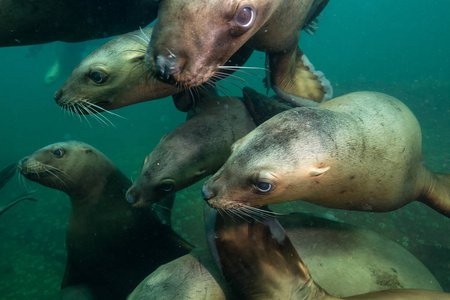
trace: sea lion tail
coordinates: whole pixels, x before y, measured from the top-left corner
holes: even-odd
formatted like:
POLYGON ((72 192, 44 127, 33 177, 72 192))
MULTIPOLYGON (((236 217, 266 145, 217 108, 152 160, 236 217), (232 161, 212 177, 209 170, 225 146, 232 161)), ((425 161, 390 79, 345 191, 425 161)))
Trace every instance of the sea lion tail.
POLYGON ((437 211, 442 214, 450 218, 450 174, 438 173, 434 173, 427 169, 425 170, 428 171, 428 180, 425 181, 425 186, 418 200, 424 203, 437 211))

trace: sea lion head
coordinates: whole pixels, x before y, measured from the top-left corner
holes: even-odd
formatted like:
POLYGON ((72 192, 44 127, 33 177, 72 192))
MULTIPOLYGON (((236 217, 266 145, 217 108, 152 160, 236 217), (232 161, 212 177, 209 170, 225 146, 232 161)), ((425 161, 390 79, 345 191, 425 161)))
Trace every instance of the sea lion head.
POLYGON ((137 179, 129 189, 126 195, 126 199, 136 207, 148 205, 159 201, 166 196, 189 186, 217 170, 221 166, 216 161, 223 162, 226 158, 217 159, 217 155, 221 157, 221 153, 211 155, 211 151, 202 142, 196 143, 195 134, 184 132, 187 134, 178 134, 176 129, 175 131, 163 137, 161 141, 149 155, 144 160, 141 171, 137 179))
POLYGON ((112 162, 99 151, 91 146, 81 142, 75 141, 69 141, 52 144, 38 150, 31 155, 25 157, 19 161, 18 168, 19 172, 28 179, 39 183, 45 186, 63 191, 72 197, 81 197, 92 192, 101 186, 105 182, 108 175, 113 173, 116 169, 112 162))
POLYGON ((232 146, 232 153, 229 158, 219 171, 206 181, 202 190, 203 197, 211 207, 219 209, 227 209, 232 208, 243 209, 247 206, 258 207, 270 204, 299 200, 298 195, 302 195, 302 200, 314 195, 315 187, 330 168, 330 161, 327 150, 333 142, 331 138, 326 131, 330 128, 322 129, 325 125, 317 112, 310 108, 299 108, 280 113, 262 124, 232 146))
POLYGON ((198 86, 209 80, 248 39, 261 27, 271 10, 266 7, 271 5, 269 0, 263 5, 257 5, 257 1, 249 0, 233 1, 211 0, 169 0, 161 2, 151 41, 146 52, 146 65, 150 73, 165 81, 175 83, 180 86, 187 87, 198 86))
POLYGON ((162 98, 174 93, 178 90, 172 86, 149 77, 144 67, 144 55, 148 42, 148 38, 153 29, 149 27, 141 31, 137 31, 120 36, 110 41, 87 56, 73 71, 70 77, 66 82, 55 94, 54 98, 57 104, 70 111, 80 114, 90 114, 119 108, 131 104, 149 100, 162 98))

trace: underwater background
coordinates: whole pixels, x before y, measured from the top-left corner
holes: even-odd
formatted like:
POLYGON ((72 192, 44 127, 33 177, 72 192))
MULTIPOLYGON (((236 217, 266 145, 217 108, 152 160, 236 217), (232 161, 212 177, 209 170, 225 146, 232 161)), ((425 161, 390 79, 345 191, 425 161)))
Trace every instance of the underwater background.
MULTIPOLYGON (((435 172, 450 173, 450 1, 444 0, 425 1, 413 0, 331 0, 323 12, 316 35, 312 36, 302 32, 300 47, 317 69, 323 72, 333 85, 334 97, 351 92, 365 90, 383 92, 399 98, 414 112, 422 128, 424 161, 435 172)), ((122 118, 104 114, 115 126, 107 126, 88 116, 89 124, 85 119, 70 115, 55 104, 52 96, 70 75, 70 67, 65 77, 48 86, 43 80, 63 43, 56 42, 42 45, 0 48, 0 169, 48 144, 66 140, 79 140, 92 145, 104 153, 129 177, 137 178, 143 160, 152 150, 162 137, 184 121, 185 114, 176 110, 170 98, 147 102, 115 110, 122 118)), ((69 197, 61 192, 41 186, 16 176, 0 192, 0 208, 27 189, 37 191, 33 196, 38 202, 23 201, 0 216, 0 300, 40 299, 58 299, 66 258, 64 240, 70 207, 69 197)), ((270 207, 278 212, 306 211, 358 225, 375 231, 397 242, 419 258, 431 271, 446 291, 450 293, 450 220, 421 203, 415 202, 390 213, 371 213, 334 210, 299 202, 270 207)), ((200 192, 203 181, 177 193, 172 215, 172 224, 176 231, 193 244, 204 248, 203 223, 203 202, 200 192)), ((225 95, 241 96, 242 92, 238 87, 250 86, 260 92, 266 92, 262 82, 265 75, 261 70, 239 75, 249 83, 234 81, 222 83, 228 88, 223 91, 225 95)), ((68 45, 85 56, 109 39, 68 45)), ((264 67, 264 54, 256 51, 245 66, 264 67)), ((65 62, 73 69, 81 59, 76 55, 69 55, 65 62)))

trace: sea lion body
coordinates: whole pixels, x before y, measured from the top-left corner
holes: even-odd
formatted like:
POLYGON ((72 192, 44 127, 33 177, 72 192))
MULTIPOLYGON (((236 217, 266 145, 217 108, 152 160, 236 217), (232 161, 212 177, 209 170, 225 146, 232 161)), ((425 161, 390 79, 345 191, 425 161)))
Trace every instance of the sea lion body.
MULTIPOLYGON (((310 275, 309 269, 300 257, 289 236, 274 216, 257 216, 247 217, 241 214, 238 218, 229 214, 221 214, 220 216, 213 212, 207 212, 205 216, 205 223, 211 225, 207 227, 207 241, 213 256, 225 279, 228 283, 234 296, 238 299, 298 299, 313 300, 364 299, 405 300, 411 299, 436 300, 450 299, 450 294, 434 291, 413 289, 409 290, 390 290, 359 295, 347 298, 341 298, 334 296, 322 286, 316 283, 314 277, 310 275)), ((328 270, 331 276, 328 280, 333 281, 332 275, 339 279, 335 269, 324 261, 320 265, 328 270)), ((360 283, 353 281, 348 285, 355 285, 360 283)), ((331 242, 329 246, 334 247, 331 242)))
POLYGON ((164 136, 156 147, 145 159, 139 176, 127 193, 127 200, 135 206, 140 206, 156 202, 170 193, 186 188, 203 178, 216 172, 228 158, 232 144, 252 130, 255 126, 241 99, 232 97, 219 97, 211 94, 199 92, 199 96, 195 101, 195 106, 189 110, 187 121, 168 134, 164 136))
POLYGON ((93 39, 103 38, 131 31, 149 24, 156 18, 158 9, 158 1, 150 0, 145 0, 135 3, 128 1, 110 1, 106 2, 97 0, 70 0, 66 1, 48 0, 35 1, 23 0, 7 0, 0 3, 0 47, 9 46, 18 46, 45 43, 56 41, 77 42, 93 39))
POLYGON ((204 0, 163 0, 160 5, 154 31, 146 55, 146 63, 150 73, 160 77, 164 80, 188 87, 197 86, 209 80, 222 70, 228 59, 239 49, 248 49, 266 52, 267 56, 269 83, 281 98, 309 107, 332 97, 332 87, 321 72, 316 72, 310 62, 297 46, 302 28, 306 27, 322 10, 329 0, 262 0, 252 1, 242 0, 238 1, 204 0))
POLYGON ((166 97, 178 92, 178 88, 147 76, 144 66, 144 52, 153 29, 151 26, 143 29, 122 35, 110 41, 87 56, 72 72, 71 76, 66 82, 55 94, 55 102, 64 108, 80 114, 87 114, 120 108, 127 105, 166 97))
MULTIPOLYGON (((310 270, 315 282, 333 295, 343 297, 375 291, 390 289, 424 289, 442 291, 437 281, 430 272, 421 262, 405 249, 394 242, 372 231, 348 224, 330 220, 304 213, 294 213, 278 217, 295 247, 310 270)), ((160 267, 139 284, 130 296, 129 300, 152 299, 157 295, 161 299, 176 299, 181 296, 190 299, 243 299, 238 297, 233 297, 232 292, 215 265, 214 259, 207 250, 193 252, 160 267)), ((243 272, 239 277, 244 285, 252 281, 252 276, 241 278, 247 273, 243 272)), ((213 227, 211 222, 206 224, 206 229, 209 233, 213 227)), ((237 215, 234 221, 238 225, 241 219, 237 215)), ((206 239, 211 239, 214 235, 208 234, 206 239)), ((287 279, 283 275, 280 280, 287 279)), ((267 248, 269 254, 271 248, 267 248)), ((275 299, 285 299, 281 297, 275 299)))
POLYGON ((385 94, 370 92, 358 92, 339 97, 323 104, 316 108, 295 108, 279 114, 259 126, 253 131, 234 145, 234 151, 229 159, 217 173, 204 184, 203 191, 204 199, 215 208, 239 208, 242 204, 256 207, 271 204, 300 200, 331 208, 379 212, 395 210, 415 200, 421 201, 448 216, 450 212, 450 176, 446 174, 437 174, 432 172, 424 165, 421 150, 421 132, 419 124, 410 110, 398 100, 385 94))
POLYGON ((163 225, 152 210, 132 208, 125 200, 125 193, 132 182, 103 154, 91 146, 80 142, 70 141, 50 145, 21 160, 19 167, 20 172, 27 178, 48 187, 61 190, 71 197, 71 211, 66 236, 67 260, 66 269, 62 285, 62 297, 72 297, 71 293, 87 293, 90 289, 95 299, 124 299, 143 278, 162 264, 189 252, 193 248, 168 227, 163 225))

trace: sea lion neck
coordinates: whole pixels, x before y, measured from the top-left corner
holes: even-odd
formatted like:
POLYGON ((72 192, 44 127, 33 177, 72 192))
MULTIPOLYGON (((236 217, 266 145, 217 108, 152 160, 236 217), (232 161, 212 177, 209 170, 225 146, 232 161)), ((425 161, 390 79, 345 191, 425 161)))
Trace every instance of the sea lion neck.
POLYGON ((105 209, 104 208, 116 209, 118 205, 122 204, 126 207, 125 194, 127 190, 131 185, 131 182, 119 169, 115 168, 111 173, 102 180, 98 180, 95 184, 81 186, 83 187, 74 188, 65 192, 71 197, 72 207, 75 210, 80 209, 84 210, 84 209, 88 210, 94 207, 105 209), (123 199, 117 199, 116 194, 120 194, 124 195, 123 199))

